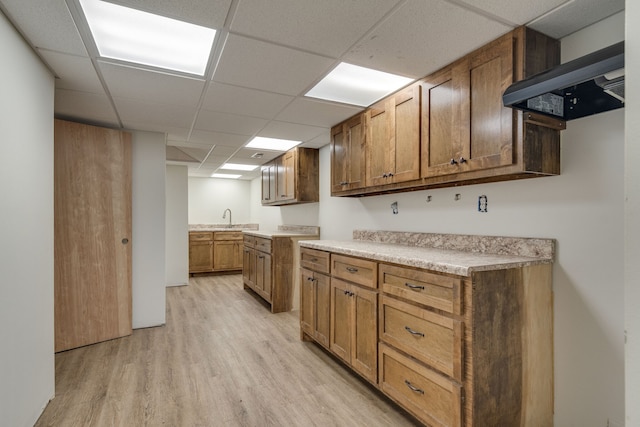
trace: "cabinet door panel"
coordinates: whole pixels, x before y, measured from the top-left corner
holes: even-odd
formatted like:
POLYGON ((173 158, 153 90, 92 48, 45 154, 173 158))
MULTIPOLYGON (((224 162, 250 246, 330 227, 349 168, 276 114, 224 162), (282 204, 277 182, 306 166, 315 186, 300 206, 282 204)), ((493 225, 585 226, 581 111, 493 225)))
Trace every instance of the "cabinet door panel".
POLYGON ((351 363, 354 368, 364 376, 374 383, 377 383, 377 318, 378 314, 377 305, 377 293, 373 291, 368 290, 355 286, 351 286, 353 310, 355 320, 352 341, 351 363))
POLYGON ((347 178, 349 185, 349 189, 360 188, 365 185, 365 135, 364 124, 361 116, 358 116, 356 120, 352 120, 347 123, 347 128, 349 135, 349 140, 348 171, 347 178))
POLYGON ((512 164, 515 160, 513 146, 514 142, 513 128, 514 110, 503 106, 502 99, 502 94, 513 81, 513 48, 514 40, 510 37, 506 37, 498 44, 493 44, 479 52, 470 59, 470 68, 469 72, 470 88, 471 136, 469 148, 462 154, 468 161, 468 170, 484 169, 512 164))
POLYGON ((250 287, 254 286, 253 278, 255 278, 255 257, 254 250, 249 248, 245 247, 243 251, 243 282, 250 287))
POLYGON ((391 173, 390 158, 392 141, 390 132, 392 125, 392 114, 389 108, 389 103, 386 101, 371 107, 366 113, 367 127, 367 143, 366 186, 382 185, 391 182, 387 179, 389 171, 391 173))
POLYGON ((270 300, 271 296, 271 256, 272 255, 260 252, 256 252, 256 280, 255 282, 257 291, 262 294, 266 299, 270 300))
POLYGON ((189 272, 205 272, 213 270, 213 241, 191 241, 189 245, 189 272))
POLYGON ((422 130, 421 177, 429 177, 456 173, 460 171, 458 164, 452 164, 452 159, 458 162, 469 142, 469 113, 468 94, 467 72, 468 68, 468 61, 459 61, 427 78, 422 83, 422 130))
POLYGON ((315 326, 315 337, 318 342, 327 347, 329 347, 330 328, 330 314, 331 294, 330 277, 322 274, 314 273, 315 281, 315 314, 314 318, 315 326))
POLYGON ((365 184, 365 145, 364 114, 360 114, 332 128, 331 154, 332 192, 338 192, 351 189, 362 188, 365 184))
POLYGON ((339 357, 347 362, 350 362, 351 352, 351 331, 353 322, 352 319, 351 300, 348 294, 349 286, 346 282, 332 278, 331 281, 331 314, 330 337, 330 349, 339 357))
POLYGON ((236 250, 237 246, 235 242, 231 241, 215 241, 213 245, 213 270, 230 270, 234 269, 237 263, 237 259, 236 250))
POLYGON ((394 134, 391 154, 392 158, 393 182, 401 182, 420 178, 419 168, 420 166, 420 117, 421 85, 415 84, 400 92, 393 97, 394 105, 394 123, 393 130, 394 134))
POLYGON ((313 338, 315 329, 315 307, 316 303, 315 298, 315 285, 313 279, 313 272, 305 269, 301 268, 300 296, 301 300, 300 305, 300 322, 302 331, 313 338))

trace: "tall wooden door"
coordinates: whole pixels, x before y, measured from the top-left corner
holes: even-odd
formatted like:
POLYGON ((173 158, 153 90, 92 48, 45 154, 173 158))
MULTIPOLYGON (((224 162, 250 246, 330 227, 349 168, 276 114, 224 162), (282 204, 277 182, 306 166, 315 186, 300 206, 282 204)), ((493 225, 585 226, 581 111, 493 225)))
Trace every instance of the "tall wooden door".
POLYGON ((54 298, 55 348, 56 352, 132 334, 131 241, 131 137, 129 133, 64 121, 55 120, 54 162, 54 257, 55 261, 54 298))

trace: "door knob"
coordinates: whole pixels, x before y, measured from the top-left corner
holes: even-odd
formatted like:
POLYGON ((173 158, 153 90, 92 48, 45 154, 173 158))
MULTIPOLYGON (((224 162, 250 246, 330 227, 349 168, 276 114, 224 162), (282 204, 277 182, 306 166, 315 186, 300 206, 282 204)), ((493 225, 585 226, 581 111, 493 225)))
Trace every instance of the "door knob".
POLYGON ((123 238, 121 242, 123 243, 121 244, 126 244, 124 245, 128 244, 129 240, 128 238, 123 238))

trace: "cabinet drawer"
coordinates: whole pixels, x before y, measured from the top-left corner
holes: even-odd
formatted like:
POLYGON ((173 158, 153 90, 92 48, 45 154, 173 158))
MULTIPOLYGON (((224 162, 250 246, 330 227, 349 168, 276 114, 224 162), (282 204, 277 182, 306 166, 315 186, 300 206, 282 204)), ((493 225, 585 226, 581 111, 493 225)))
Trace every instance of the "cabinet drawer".
POLYGON ((462 322, 383 295, 381 300, 380 317, 380 339, 407 353, 411 356, 462 382, 463 328, 462 322))
POLYGON ((271 245, 272 241, 270 239, 258 237, 255 237, 255 249, 264 252, 271 253, 271 245))
POLYGON ((245 234, 243 238, 243 240, 244 246, 252 248, 255 248, 256 238, 255 236, 245 234))
POLYGON ((189 235, 189 240, 192 241, 211 241, 213 238, 213 232, 190 232, 189 235))
POLYGON ((236 231, 232 232, 215 232, 213 238, 215 240, 242 240, 243 238, 243 233, 240 231, 236 231))
POLYGON ((331 272, 332 276, 336 277, 365 286, 372 288, 377 288, 377 266, 375 262, 336 254, 331 254, 331 272))
POLYGON ((381 390, 394 399, 412 413, 423 422, 431 426, 462 426, 462 386, 436 373, 381 343, 379 347, 379 383, 381 390))
POLYGON ((432 273, 421 270, 384 264, 379 264, 379 270, 380 284, 383 292, 446 312, 458 315, 462 315, 462 287, 463 283, 462 279, 432 273))
POLYGON ((328 274, 330 271, 330 254, 327 252, 306 248, 301 248, 300 256, 301 266, 314 271, 328 274))

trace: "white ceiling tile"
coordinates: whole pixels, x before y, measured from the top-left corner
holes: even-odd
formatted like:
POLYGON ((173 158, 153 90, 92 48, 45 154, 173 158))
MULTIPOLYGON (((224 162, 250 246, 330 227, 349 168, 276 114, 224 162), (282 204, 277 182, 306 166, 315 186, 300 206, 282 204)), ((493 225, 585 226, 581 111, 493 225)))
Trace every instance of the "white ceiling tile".
POLYGON ((55 112, 56 116, 79 119, 85 121, 108 124, 111 126, 120 126, 117 117, 106 95, 60 89, 56 89, 55 94, 55 112))
POLYGON ((216 144, 211 153, 215 156, 220 157, 227 157, 227 158, 237 152, 237 151, 240 147, 231 146, 216 144))
POLYGON ((625 0, 579 0, 567 2, 564 6, 556 10, 551 14, 544 16, 528 24, 531 28, 555 38, 562 38, 579 30, 586 26, 612 15, 625 9, 625 0))
POLYGON ((136 125, 144 126, 142 130, 157 131, 164 131, 168 126, 180 128, 185 127, 190 127, 195 115, 196 107, 189 108, 178 105, 157 104, 133 99, 114 97, 114 102, 119 115, 123 123, 126 127, 135 129, 136 125))
POLYGON ((192 156, 183 149, 173 146, 166 146, 166 160, 168 161, 187 162, 200 163, 200 161, 192 156))
POLYGON ((196 160, 200 162, 201 162, 205 159, 208 154, 210 150, 209 149, 200 147, 201 148, 184 147, 180 147, 180 150, 196 160))
POLYGON ((199 130, 204 130, 243 135, 252 135, 259 131, 267 122, 267 120, 253 117, 243 116, 232 114, 220 113, 202 109, 199 114, 195 128, 199 130))
POLYGON ((205 81, 197 79, 183 77, 125 66, 117 65, 100 61, 99 66, 112 96, 116 97, 142 100, 149 103, 154 102, 164 104, 178 105, 196 108, 205 85, 205 81))
POLYGON ((314 100, 307 98, 298 98, 285 108, 276 118, 279 121, 290 122, 322 127, 330 127, 362 111, 362 108, 314 100))
POLYGON ((164 0, 108 0, 110 2, 179 20, 213 28, 218 29, 222 28, 232 2, 231 0, 192 0, 186 1, 164 0))
POLYGON ((514 25, 523 25, 557 7, 568 1, 566 0, 537 0, 533 2, 528 0, 460 0, 461 3, 469 5, 473 8, 481 10, 500 18, 514 25))
POLYGON ((231 31, 336 58, 340 56, 399 2, 396 0, 354 0, 350 1, 338 0, 299 0, 295 1, 285 0, 241 0, 231 26, 231 31))
POLYGON ((299 51, 240 36, 230 35, 222 54, 220 62, 214 76, 214 80, 218 82, 258 89, 266 91, 295 96, 304 91, 326 73, 333 64, 334 60, 304 52, 299 51))
POLYGON ((189 143, 201 145, 205 144, 210 146, 215 145, 224 145, 238 148, 244 145, 251 137, 247 135, 239 135, 220 132, 212 132, 194 129, 189 140, 189 143))
POLYGON ((307 141, 315 138, 327 130, 327 128, 304 125, 300 124, 274 121, 272 121, 262 130, 260 132, 258 136, 273 138, 286 139, 300 141, 307 141))
POLYGON ((321 148, 329 144, 331 139, 329 130, 328 130, 317 137, 302 144, 301 145, 302 147, 313 148, 321 148))
POLYGON ((103 87, 96 73, 91 61, 88 57, 75 56, 47 50, 39 49, 38 52, 53 70, 59 78, 56 81, 56 88, 88 92, 99 94, 105 94, 103 87))
POLYGON ((509 31, 510 27, 450 3, 446 3, 440 0, 410 0, 364 41, 356 46, 344 57, 344 61, 358 65, 414 78, 420 78, 448 64, 503 34, 509 31))
POLYGON ((294 97, 241 87, 212 82, 209 87, 203 103, 202 108, 213 111, 219 111, 268 119, 272 119, 287 105, 294 99, 294 97))
POLYGON ((1 0, 11 20, 20 28, 29 42, 35 47, 81 56, 87 56, 86 49, 66 4, 64 0, 1 0))
POLYGON ((263 164, 279 156, 284 153, 280 151, 260 150, 247 148, 243 148, 238 151, 234 157, 234 159, 242 159, 241 161, 243 162, 253 158, 252 156, 257 153, 262 153, 263 157, 259 159, 259 164, 263 164))
POLYGON ((189 134, 190 129, 188 128, 183 128, 173 127, 167 126, 166 128, 167 136, 168 140, 178 140, 185 141, 187 138, 189 134))

